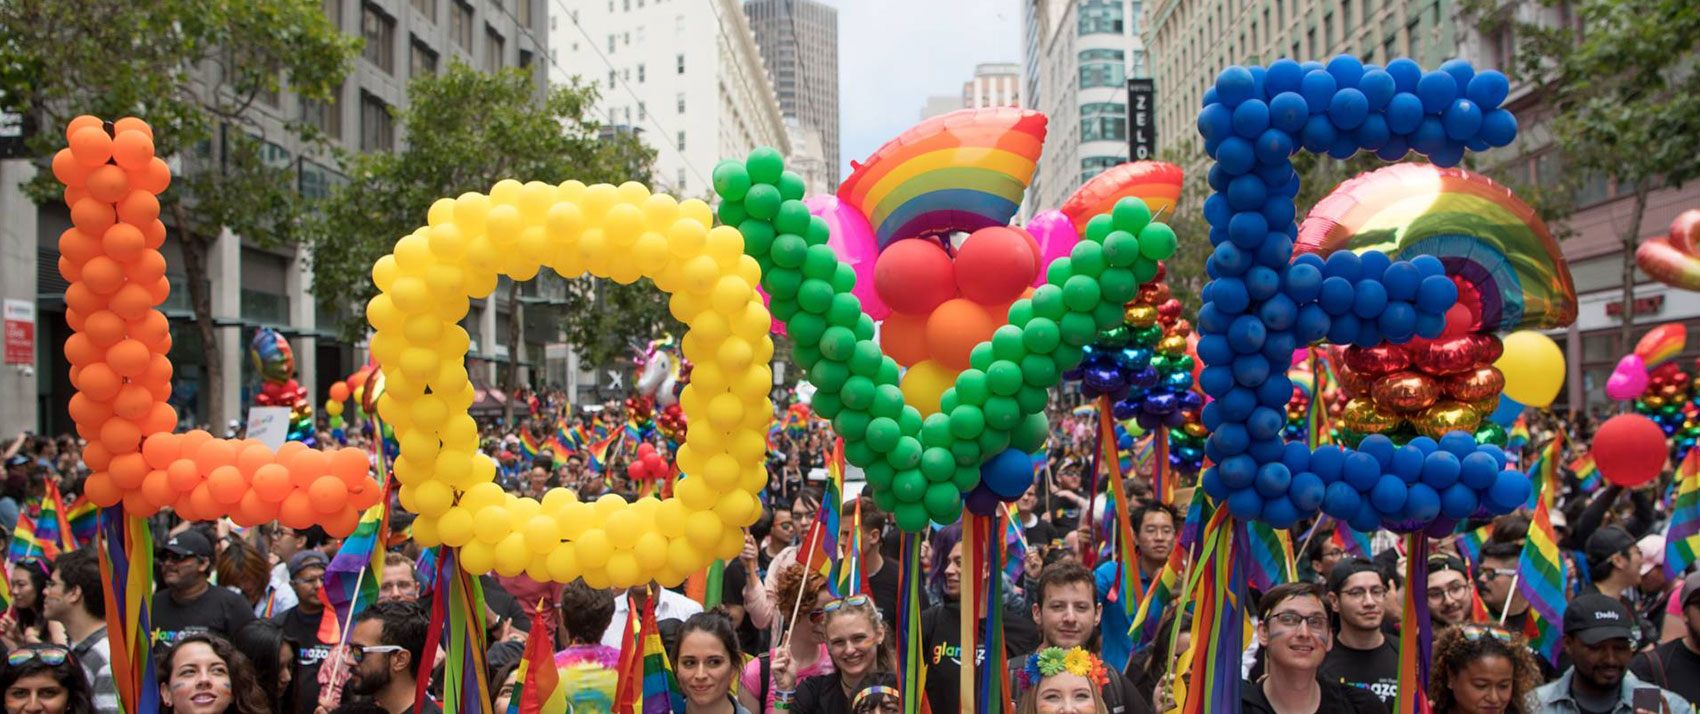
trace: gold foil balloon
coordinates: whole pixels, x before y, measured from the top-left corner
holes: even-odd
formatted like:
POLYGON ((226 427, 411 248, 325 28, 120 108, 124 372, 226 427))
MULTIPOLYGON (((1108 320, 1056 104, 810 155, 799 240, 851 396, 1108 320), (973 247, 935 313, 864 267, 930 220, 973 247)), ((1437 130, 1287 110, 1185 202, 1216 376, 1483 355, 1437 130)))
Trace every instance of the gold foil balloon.
POLYGON ((1202 438, 1208 435, 1208 431, 1201 423, 1193 421, 1189 421, 1183 424, 1183 430, 1189 436, 1196 438, 1202 438))
POLYGON ((1171 356, 1179 356, 1186 353, 1187 341, 1184 336, 1176 335, 1170 335, 1161 339, 1158 343, 1156 347, 1157 352, 1171 356))
POLYGON ((1366 396, 1358 396, 1348 401, 1341 415, 1342 424, 1348 429, 1365 434, 1382 433, 1396 428, 1402 421, 1398 416, 1388 411, 1378 408, 1373 400, 1366 396))
POLYGON ((1124 319, 1128 324, 1138 327, 1146 327, 1155 323, 1157 318, 1157 309, 1149 304, 1136 304, 1124 310, 1124 319))
POLYGON ((1498 408, 1502 396, 1498 393, 1494 393, 1482 399, 1470 402, 1469 406, 1475 410, 1478 414, 1486 416, 1492 415, 1498 408))
POLYGON ((1440 386, 1434 378, 1417 371, 1404 370, 1376 378, 1371 390, 1371 394, 1376 404, 1382 408, 1400 412, 1410 412, 1426 408, 1434 404, 1441 394, 1440 386))
POLYGON ((1451 400, 1444 400, 1433 405, 1419 414, 1413 421, 1419 432, 1429 437, 1437 439, 1454 430, 1461 430, 1472 434, 1477 431, 1481 421, 1481 414, 1468 404, 1451 400))
POLYGON ((1502 392, 1504 385, 1504 375, 1493 365, 1482 365, 1468 371, 1444 378, 1441 385, 1447 397, 1466 402, 1473 402, 1497 395, 1502 392))
POLYGON ((1656 395, 1647 395, 1642 397, 1642 401, 1648 406, 1657 408, 1663 406, 1666 400, 1662 396, 1656 395))

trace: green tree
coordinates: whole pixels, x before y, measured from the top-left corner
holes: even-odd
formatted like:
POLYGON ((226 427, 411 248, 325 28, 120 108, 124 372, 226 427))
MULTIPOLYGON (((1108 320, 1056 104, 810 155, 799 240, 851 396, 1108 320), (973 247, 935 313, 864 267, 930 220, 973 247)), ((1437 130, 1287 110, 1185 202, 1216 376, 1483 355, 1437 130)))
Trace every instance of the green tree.
POLYGON ((1605 175, 1634 192, 1630 215, 1621 236, 1625 317, 1619 330, 1624 345, 1632 337, 1635 267, 1632 257, 1638 243, 1649 194, 1661 185, 1675 189, 1700 175, 1700 72, 1695 71, 1696 48, 1700 38, 1700 4, 1687 0, 1540 0, 1549 10, 1564 5, 1566 22, 1557 24, 1524 22, 1512 10, 1484 0, 1472 0, 1465 9, 1477 15, 1482 32, 1492 35, 1508 31, 1518 40, 1512 76, 1532 87, 1534 95, 1556 112, 1546 125, 1570 175, 1605 175))
MULTIPOLYGON (((182 169, 161 199, 163 214, 181 251, 207 378, 208 423, 223 424, 222 396, 225 386, 212 311, 206 256, 225 230, 270 247, 296 241, 299 210, 292 169, 267 163, 261 151, 266 141, 313 145, 318 136, 293 122, 268 130, 259 103, 274 103, 286 80, 291 91, 305 99, 327 101, 341 85, 360 41, 342 35, 314 0, 81 0, 10 0, 0 6, 0 108, 28 116, 41 130, 28 140, 29 152, 43 163, 65 143, 62 128, 76 115, 92 114, 109 120, 128 115, 144 118, 153 128, 156 155, 180 158, 182 169)), ((42 170, 26 189, 37 202, 59 201, 61 188, 49 172, 42 170)))
MULTIPOLYGON (((480 72, 455 61, 440 75, 418 77, 410 83, 408 107, 395 113, 407 146, 398 152, 347 156, 342 165, 350 181, 334 190, 308 228, 313 246, 314 292, 320 302, 344 317, 340 329, 351 338, 364 333, 363 306, 377 291, 370 278, 372 264, 392 250, 396 240, 422 225, 433 201, 470 192, 487 192, 503 178, 556 184, 575 179, 586 183, 646 181, 654 155, 631 135, 606 132, 588 115, 597 96, 594 88, 578 82, 537 94, 534 74, 514 68, 494 74, 480 72)), ((595 365, 674 325, 663 296, 646 280, 624 286, 573 277, 565 298, 567 338, 595 365)), ((521 356, 519 310, 510 310, 505 333, 512 350, 503 380, 510 389, 518 386, 518 363, 521 356)), ((519 305, 519 281, 508 281, 504 287, 510 305, 519 305)))

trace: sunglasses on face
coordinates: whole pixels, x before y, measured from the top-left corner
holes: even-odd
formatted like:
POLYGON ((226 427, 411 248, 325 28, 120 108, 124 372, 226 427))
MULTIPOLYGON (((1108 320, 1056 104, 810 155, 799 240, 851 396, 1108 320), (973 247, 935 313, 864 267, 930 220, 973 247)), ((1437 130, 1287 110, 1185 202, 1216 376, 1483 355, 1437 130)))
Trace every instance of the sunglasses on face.
POLYGON ((62 647, 49 645, 40 645, 13 651, 7 655, 7 660, 10 665, 17 666, 37 659, 50 666, 57 666, 65 662, 69 654, 68 649, 62 647))
POLYGON ((812 610, 809 614, 810 621, 817 624, 823 622, 826 615, 847 606, 852 607, 866 607, 872 604, 871 598, 866 595, 856 595, 835 600, 818 609, 812 610))
POLYGON ((355 664, 360 665, 368 654, 386 654, 401 651, 405 648, 400 646, 390 645, 375 645, 373 646, 354 646, 350 655, 350 660, 355 664))

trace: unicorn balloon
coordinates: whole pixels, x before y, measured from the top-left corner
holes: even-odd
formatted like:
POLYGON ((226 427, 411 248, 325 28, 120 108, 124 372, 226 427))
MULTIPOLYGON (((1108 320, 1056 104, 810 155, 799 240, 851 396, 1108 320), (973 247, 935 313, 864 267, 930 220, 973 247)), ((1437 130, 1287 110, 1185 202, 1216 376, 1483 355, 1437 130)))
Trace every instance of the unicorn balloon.
POLYGON ((664 407, 676 403, 678 391, 682 389, 680 359, 677 342, 670 334, 662 339, 649 342, 642 354, 633 360, 638 371, 634 383, 639 396, 652 398, 656 404, 664 407))

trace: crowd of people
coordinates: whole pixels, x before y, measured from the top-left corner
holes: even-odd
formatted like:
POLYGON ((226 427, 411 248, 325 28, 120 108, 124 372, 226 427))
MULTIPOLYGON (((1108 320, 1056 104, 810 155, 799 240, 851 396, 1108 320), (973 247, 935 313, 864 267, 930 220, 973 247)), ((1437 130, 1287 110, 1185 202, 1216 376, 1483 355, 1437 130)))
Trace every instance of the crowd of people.
MULTIPOLYGON (((1459 528, 1487 535, 1476 548, 1463 548, 1460 537, 1430 538, 1426 583, 1403 583, 1404 555, 1391 533, 1367 534, 1367 547, 1332 536, 1332 525, 1295 527, 1295 578, 1253 595, 1253 633, 1241 658, 1246 712, 1389 712, 1400 695, 1400 636, 1403 593, 1412 587, 1425 596, 1433 643, 1426 690, 1434 712, 1684 714, 1700 699, 1700 573, 1667 580, 1663 570, 1666 478, 1644 489, 1558 484, 1551 517, 1570 576, 1559 651, 1551 661, 1531 648, 1530 604, 1516 585, 1531 515, 1524 511, 1459 528)), ((740 558, 725 564, 719 591, 694 599, 678 588, 595 589, 579 581, 562 586, 488 575, 479 578, 488 611, 488 675, 496 711, 506 711, 519 689, 527 641, 545 636, 572 713, 609 712, 615 700, 629 612, 653 610, 686 712, 697 714, 894 714, 901 710, 896 631, 900 600, 898 532, 868 494, 853 495, 843 506, 839 543, 860 543, 858 592, 841 592, 800 559, 822 503, 832 432, 819 420, 770 433, 769 488, 740 558)), ((320 529, 182 522, 160 515, 151 615, 161 707, 197 714, 398 714, 441 711, 443 654, 428 645, 432 592, 418 570, 421 548, 406 538, 408 515, 394 508, 376 603, 358 612, 346 633, 325 631, 324 573, 343 544, 320 529)), ((1136 640, 1125 597, 1143 598, 1177 546, 1184 519, 1152 492, 1149 473, 1130 473, 1125 485, 1134 541, 1129 563, 1101 558, 1107 479, 1093 477, 1096 421, 1056 407, 1052 442, 1033 486, 1009 510, 1021 534, 1020 569, 966 574, 962 526, 937 527, 923 540, 920 633, 925 705, 932 712, 959 711, 963 657, 994 667, 982 641, 964 653, 962 579, 1003 578, 1003 651, 1010 694, 1018 713, 1135 714, 1171 711, 1194 674, 1179 666, 1195 613, 1172 607, 1162 614, 1155 641, 1136 640), (1136 573, 1139 592, 1121 593, 1118 568, 1136 573)), ((100 565, 92 544, 51 557, 32 555, 9 562, 10 606, 0 618, 0 688, 7 714, 115 714, 119 710, 100 565)), ((627 415, 616 401, 594 412, 571 408, 559 394, 542 394, 528 417, 512 427, 488 424, 483 450, 498 461, 500 485, 523 496, 565 485, 588 501, 610 492, 633 497, 646 487, 625 478, 620 447, 600 456, 526 449, 549 429, 623 424, 627 415)), ((0 487, 0 527, 11 529, 38 504, 48 481, 72 498, 85 474, 76 438, 21 435, 5 448, 6 479, 0 487)), ((1536 443, 1562 427, 1576 443, 1588 443, 1587 423, 1537 422, 1536 443)), ((666 454, 667 439, 651 430, 639 433, 666 454)), ((343 439, 366 439, 355 427, 343 439)))

